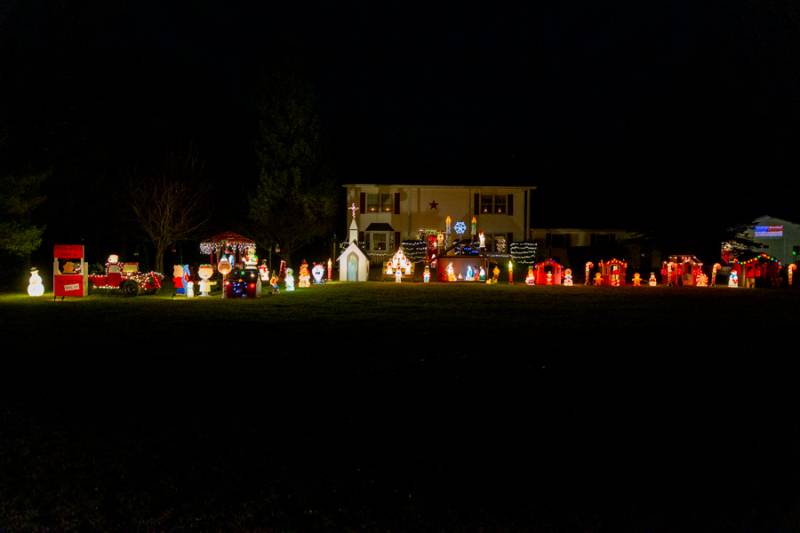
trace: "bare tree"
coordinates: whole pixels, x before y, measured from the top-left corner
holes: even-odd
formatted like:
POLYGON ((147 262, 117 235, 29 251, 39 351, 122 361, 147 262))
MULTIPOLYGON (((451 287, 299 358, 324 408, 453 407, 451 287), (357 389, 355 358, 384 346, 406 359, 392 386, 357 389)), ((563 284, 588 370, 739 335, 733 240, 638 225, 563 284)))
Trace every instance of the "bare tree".
POLYGON ((168 160, 166 173, 138 179, 131 187, 131 207, 142 229, 151 240, 155 248, 155 271, 164 273, 164 255, 168 247, 181 240, 188 238, 206 222, 207 218, 204 213, 208 187, 196 180, 200 167, 194 154, 190 153, 180 161, 172 155, 168 160))

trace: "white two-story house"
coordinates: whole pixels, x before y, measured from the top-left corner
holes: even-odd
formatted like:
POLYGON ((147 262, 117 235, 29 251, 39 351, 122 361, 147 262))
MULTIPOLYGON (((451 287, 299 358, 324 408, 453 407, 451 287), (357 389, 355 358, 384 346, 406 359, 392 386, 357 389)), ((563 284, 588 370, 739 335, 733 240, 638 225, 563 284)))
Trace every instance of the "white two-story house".
MULTIPOLYGON (((533 186, 468 186, 381 184, 346 184, 347 206, 356 205, 358 239, 373 260, 380 260, 394 252, 403 240, 422 238, 445 230, 446 218, 451 217, 451 227, 467 228, 465 236, 469 236, 473 217, 475 217, 478 231, 483 231, 486 237, 487 247, 490 251, 505 252, 511 242, 527 240, 530 232, 530 203, 533 186)), ((348 210, 346 223, 350 224, 350 214, 348 210)))

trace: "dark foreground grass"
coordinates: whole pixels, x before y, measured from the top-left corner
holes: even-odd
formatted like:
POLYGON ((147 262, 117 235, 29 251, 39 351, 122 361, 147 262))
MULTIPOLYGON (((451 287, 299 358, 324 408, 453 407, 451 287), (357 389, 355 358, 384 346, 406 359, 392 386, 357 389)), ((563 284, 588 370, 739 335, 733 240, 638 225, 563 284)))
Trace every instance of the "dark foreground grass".
POLYGON ((800 294, 788 291, 704 289, 544 287, 370 283, 363 285, 334 284, 250 301, 99 297, 59 302, 16 296, 0 296, 4 409, 0 413, 0 530, 230 531, 493 530, 548 531, 793 531, 798 529, 800 446, 796 352, 800 294))

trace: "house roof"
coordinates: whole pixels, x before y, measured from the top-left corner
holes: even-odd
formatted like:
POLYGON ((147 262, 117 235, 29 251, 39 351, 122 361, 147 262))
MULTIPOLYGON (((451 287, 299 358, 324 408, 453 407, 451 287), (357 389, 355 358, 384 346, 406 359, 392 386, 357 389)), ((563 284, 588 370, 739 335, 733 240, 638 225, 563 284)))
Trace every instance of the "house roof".
POLYGON ((365 231, 369 232, 376 231, 394 231, 393 227, 388 223, 370 223, 367 227, 365 231))

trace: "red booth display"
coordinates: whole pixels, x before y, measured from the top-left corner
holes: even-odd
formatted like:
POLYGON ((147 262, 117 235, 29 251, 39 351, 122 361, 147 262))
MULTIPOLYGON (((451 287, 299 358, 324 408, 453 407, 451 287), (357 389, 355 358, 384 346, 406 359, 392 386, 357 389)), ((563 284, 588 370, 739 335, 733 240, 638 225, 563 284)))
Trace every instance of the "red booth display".
POLYGON ((602 275, 602 284, 606 286, 622 286, 626 285, 626 278, 627 262, 622 260, 614 259, 607 261, 601 261, 597 264, 602 275))
POLYGON ((561 285, 562 281, 562 266, 557 262, 552 259, 547 260, 536 264, 535 283, 540 286, 547 285, 561 285), (548 280, 548 274, 550 275, 548 280))
POLYGON ((731 270, 736 270, 739 278, 739 286, 747 288, 764 287, 769 287, 776 288, 782 286, 782 280, 781 275, 783 266, 780 260, 765 253, 762 253, 747 260, 741 261, 735 259, 732 261, 731 270))
POLYGON ((58 297, 63 298, 67 296, 76 297, 83 297, 88 295, 88 282, 83 245, 54 245, 53 288, 54 300, 58 297))
POLYGON ((702 268, 703 264, 695 255, 673 255, 669 257, 669 262, 672 263, 671 280, 673 286, 696 286, 698 278, 703 273, 702 268))

